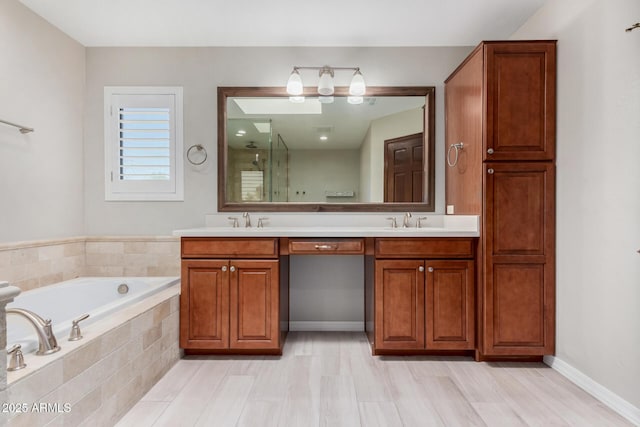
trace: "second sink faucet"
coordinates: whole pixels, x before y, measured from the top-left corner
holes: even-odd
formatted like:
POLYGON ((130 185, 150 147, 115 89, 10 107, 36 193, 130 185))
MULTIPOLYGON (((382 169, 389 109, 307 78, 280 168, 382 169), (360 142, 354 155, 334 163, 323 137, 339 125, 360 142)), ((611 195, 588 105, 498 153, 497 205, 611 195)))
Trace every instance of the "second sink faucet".
POLYGON ((404 228, 408 228, 410 226, 409 221, 412 216, 413 215, 409 212, 406 212, 404 216, 403 223, 402 227, 404 228))
POLYGON ((245 220, 245 226, 246 228, 250 228, 251 226, 251 221, 249 212, 244 212, 242 215, 242 216, 245 220))

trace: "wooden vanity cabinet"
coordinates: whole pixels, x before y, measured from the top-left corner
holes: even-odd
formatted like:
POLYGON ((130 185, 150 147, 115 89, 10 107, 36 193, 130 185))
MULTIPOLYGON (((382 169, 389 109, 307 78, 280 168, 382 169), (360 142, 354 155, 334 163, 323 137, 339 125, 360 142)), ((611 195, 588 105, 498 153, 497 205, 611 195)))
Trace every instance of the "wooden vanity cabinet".
POLYGON ((224 349, 229 348, 229 289, 228 260, 183 260, 181 275, 180 318, 180 346, 185 349, 224 349))
POLYGON ((188 352, 257 352, 276 353, 281 351, 281 338, 279 309, 280 305, 280 288, 279 259, 269 259, 277 256, 277 239, 227 239, 183 238, 182 244, 183 248, 180 323, 180 345, 188 352), (231 256, 226 259, 210 259, 205 257, 220 255, 222 251, 231 256), (255 259, 243 259, 249 255, 255 259))
POLYGON ((424 260, 375 260, 375 350, 411 350, 424 349, 425 341, 425 303, 424 260))
POLYGON ((425 344, 427 349, 442 350, 474 350, 475 342, 474 319, 475 315, 474 298, 474 262, 469 260, 431 260, 426 262, 426 289, 425 293, 426 307, 426 331, 425 344))
POLYGON ((477 300, 478 337, 476 358, 480 360, 496 357, 542 356, 555 353, 555 163, 556 40, 541 41, 482 42, 445 81, 445 132, 448 162, 446 166, 446 206, 457 214, 480 215, 481 229, 478 249, 477 300), (455 150, 454 144, 463 143, 462 149, 455 150))
POLYGON ((376 254, 374 278, 375 331, 373 347, 375 355, 391 351, 427 352, 431 350, 473 350, 475 345, 474 266, 473 262, 475 239, 470 238, 426 239, 376 239, 376 254))
POLYGON ((480 314, 483 335, 481 351, 484 355, 501 356, 538 356, 554 353, 555 331, 555 191, 555 168, 551 162, 494 162, 486 164, 488 172, 485 181, 485 209, 483 217, 483 283, 483 308, 480 314))

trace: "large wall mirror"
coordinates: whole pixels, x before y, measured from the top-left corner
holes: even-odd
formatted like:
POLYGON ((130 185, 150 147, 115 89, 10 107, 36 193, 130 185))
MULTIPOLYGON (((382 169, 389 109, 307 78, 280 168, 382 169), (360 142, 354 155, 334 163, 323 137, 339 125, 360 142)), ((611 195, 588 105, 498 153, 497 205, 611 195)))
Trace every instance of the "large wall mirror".
POLYGON ((290 100, 285 88, 218 87, 218 205, 220 211, 341 211, 345 212, 378 211, 434 210, 435 191, 434 140, 435 103, 433 87, 369 87, 363 99, 349 99, 346 88, 337 88, 333 97, 321 97, 311 88, 305 90, 304 97, 290 100))

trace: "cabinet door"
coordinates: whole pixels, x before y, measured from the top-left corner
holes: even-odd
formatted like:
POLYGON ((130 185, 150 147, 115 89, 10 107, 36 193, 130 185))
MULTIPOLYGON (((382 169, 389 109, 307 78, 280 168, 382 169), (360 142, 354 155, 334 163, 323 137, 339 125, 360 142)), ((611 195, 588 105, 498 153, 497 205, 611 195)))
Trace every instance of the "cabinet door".
POLYGON ((555 108, 556 74, 556 45, 554 41, 487 43, 485 49, 486 115, 484 159, 492 161, 501 160, 552 160, 555 155, 555 108))
POLYGON ((182 276, 180 303, 180 344, 182 348, 195 349, 215 349, 228 348, 229 344, 229 276, 227 260, 187 260, 182 262, 182 276))
POLYGON ((483 316, 484 320, 483 353, 487 355, 545 355, 554 353, 555 307, 555 231, 554 166, 547 162, 510 164, 488 163, 486 171, 486 210, 483 222, 484 242, 484 267, 483 316))
POLYGON ((426 349, 461 350, 474 348, 474 274, 473 261, 426 261, 426 349))
POLYGON ((230 348, 241 349, 278 349, 280 344, 279 335, 279 262, 274 260, 231 260, 230 265, 230 348))
POLYGON ((424 262, 420 260, 380 260, 375 262, 375 345, 376 349, 402 350, 411 349, 424 349, 424 262))

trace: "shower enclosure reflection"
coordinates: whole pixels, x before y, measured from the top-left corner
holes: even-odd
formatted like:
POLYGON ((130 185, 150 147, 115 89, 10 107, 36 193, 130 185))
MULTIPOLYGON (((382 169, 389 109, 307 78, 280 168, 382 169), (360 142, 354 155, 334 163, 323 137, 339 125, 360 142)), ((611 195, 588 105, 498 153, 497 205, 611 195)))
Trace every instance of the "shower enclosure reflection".
POLYGON ((229 119, 227 130, 232 135, 241 135, 244 142, 230 145, 228 151, 227 182, 227 193, 231 202, 288 202, 288 186, 289 160, 288 147, 280 134, 273 135, 273 128, 270 120, 229 119))

